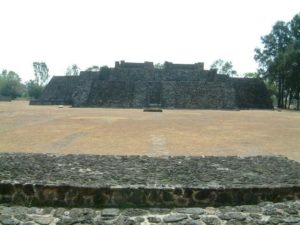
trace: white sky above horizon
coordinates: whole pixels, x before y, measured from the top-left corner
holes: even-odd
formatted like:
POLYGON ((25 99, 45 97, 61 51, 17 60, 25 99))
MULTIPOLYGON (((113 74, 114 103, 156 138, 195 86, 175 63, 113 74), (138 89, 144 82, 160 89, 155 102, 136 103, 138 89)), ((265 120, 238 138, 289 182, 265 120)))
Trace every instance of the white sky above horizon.
POLYGON ((48 66, 50 75, 64 75, 68 66, 76 64, 83 70, 93 65, 113 67, 115 61, 124 60, 130 62, 137 62, 152 61, 157 64, 166 61, 177 63, 187 63, 204 62, 206 70, 216 60, 220 58, 232 62, 235 70, 240 74, 256 71, 257 65, 253 58, 255 48, 261 45, 260 37, 269 33, 277 20, 290 21, 300 10, 300 0, 166 0, 25 0, 0 0, 0 26, 1 30, 0 41, 0 70, 4 69, 16 71, 24 81, 34 78, 32 63, 36 61, 44 61, 48 66))

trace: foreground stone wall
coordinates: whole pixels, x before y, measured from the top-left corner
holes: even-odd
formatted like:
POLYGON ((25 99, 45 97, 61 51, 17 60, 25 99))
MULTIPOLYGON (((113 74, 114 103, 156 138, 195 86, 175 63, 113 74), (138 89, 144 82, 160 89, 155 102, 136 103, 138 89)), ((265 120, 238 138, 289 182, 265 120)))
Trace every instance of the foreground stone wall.
POLYGON ((234 157, 159 157, 135 156, 106 156, 84 155, 68 155, 64 156, 47 154, 0 154, 0 203, 41 206, 120 207, 188 207, 254 204, 264 201, 271 201, 275 202, 300 199, 300 164, 282 157, 248 157, 244 158, 234 157))
POLYGON ((272 108, 272 104, 265 86, 263 82, 256 79, 237 79, 222 75, 218 75, 215 70, 204 70, 203 63, 187 64, 175 64, 166 62, 161 69, 155 68, 151 62, 139 63, 129 63, 122 61, 116 63, 115 68, 107 68, 98 72, 91 72, 87 71, 81 72, 80 77, 54 77, 47 86, 40 99, 31 104, 63 103, 70 104, 77 107, 84 106, 131 108, 142 108, 154 104, 165 108, 217 109, 252 108, 272 108))
POLYGON ((0 202, 5 203, 31 206, 47 206, 92 207, 192 207, 215 206, 249 204, 257 204, 263 201, 270 201, 277 202, 285 200, 291 200, 300 199, 300 187, 273 187, 247 188, 219 189, 188 188, 186 187, 182 188, 166 187, 168 188, 140 187, 88 187, 72 186, 60 184, 56 185, 36 184, 0 183, 0 202))

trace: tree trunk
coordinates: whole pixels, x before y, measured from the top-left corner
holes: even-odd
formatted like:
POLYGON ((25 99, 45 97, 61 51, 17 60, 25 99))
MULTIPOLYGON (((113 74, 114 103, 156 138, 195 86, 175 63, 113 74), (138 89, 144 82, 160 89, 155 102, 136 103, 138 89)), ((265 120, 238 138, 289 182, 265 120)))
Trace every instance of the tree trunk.
POLYGON ((291 90, 289 91, 288 104, 288 109, 290 109, 290 107, 293 95, 291 90))
POLYGON ((299 97, 300 93, 299 88, 296 93, 297 104, 297 108, 296 106, 297 110, 299 110, 300 104, 300 95, 299 97))
POLYGON ((290 94, 286 93, 284 99, 284 108, 287 109, 287 106, 288 96, 290 94))
POLYGON ((282 86, 282 90, 281 88, 282 94, 281 93, 282 99, 282 108, 285 108, 286 110, 287 95, 285 88, 287 88, 285 86, 285 82, 283 78, 283 75, 282 78, 282 82, 281 80, 282 86))
POLYGON ((280 75, 279 74, 278 81, 278 95, 277 93, 278 97, 277 95, 278 103, 278 108, 282 108, 283 104, 282 103, 283 98, 282 100, 282 80, 280 75))

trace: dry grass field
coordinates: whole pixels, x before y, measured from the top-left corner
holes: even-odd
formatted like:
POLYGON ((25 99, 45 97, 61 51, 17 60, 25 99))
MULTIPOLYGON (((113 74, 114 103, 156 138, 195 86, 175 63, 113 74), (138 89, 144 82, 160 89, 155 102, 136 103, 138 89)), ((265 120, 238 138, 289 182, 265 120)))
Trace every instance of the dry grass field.
POLYGON ((29 106, 27 101, 15 101, 11 102, 0 102, 0 152, 24 152, 69 154, 71 153, 134 155, 140 154, 153 156, 160 155, 238 155, 242 156, 255 155, 284 155, 294 160, 300 161, 300 113, 289 111, 269 111, 251 110, 247 111, 189 110, 165 110, 161 113, 145 112, 141 109, 112 109, 90 108, 71 108, 67 106, 60 108, 56 106, 29 106))

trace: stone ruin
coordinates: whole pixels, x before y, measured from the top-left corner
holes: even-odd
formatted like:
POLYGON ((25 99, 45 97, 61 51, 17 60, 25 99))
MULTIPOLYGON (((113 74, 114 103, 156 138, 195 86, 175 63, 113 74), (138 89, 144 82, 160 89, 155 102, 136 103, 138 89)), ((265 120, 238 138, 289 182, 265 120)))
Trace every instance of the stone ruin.
POLYGON ((132 63, 122 61, 116 62, 114 68, 103 67, 100 71, 82 71, 79 76, 54 76, 44 90, 41 96, 38 100, 31 101, 30 104, 35 105, 69 104, 76 107, 102 107, 125 108, 144 108, 153 105, 164 108, 193 109, 271 109, 272 105, 271 100, 264 83, 260 79, 244 78, 233 78, 226 75, 217 74, 216 70, 204 70, 204 63, 186 64, 174 64, 169 62, 165 62, 162 68, 156 68, 152 62, 136 63, 132 63))
POLYGON ((0 95, 0 102, 3 102, 1 101, 6 102, 11 102, 12 100, 12 98, 8 96, 4 96, 0 95))

